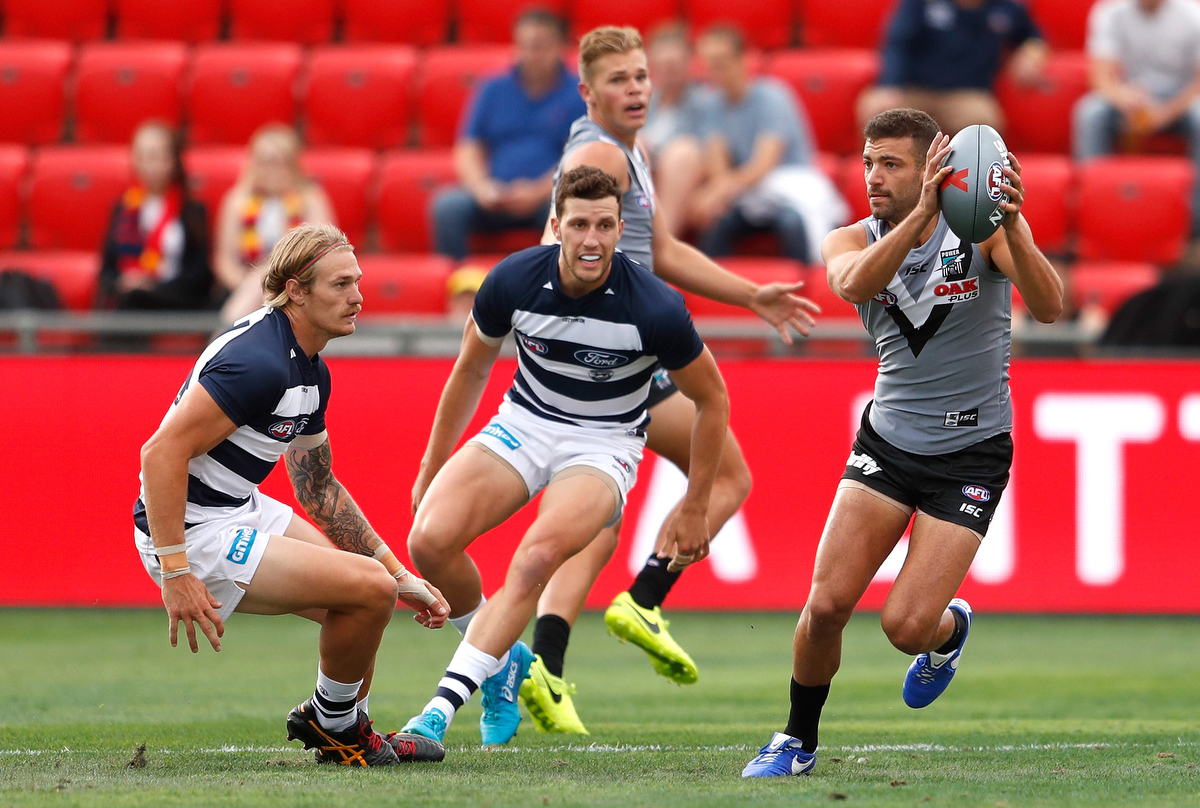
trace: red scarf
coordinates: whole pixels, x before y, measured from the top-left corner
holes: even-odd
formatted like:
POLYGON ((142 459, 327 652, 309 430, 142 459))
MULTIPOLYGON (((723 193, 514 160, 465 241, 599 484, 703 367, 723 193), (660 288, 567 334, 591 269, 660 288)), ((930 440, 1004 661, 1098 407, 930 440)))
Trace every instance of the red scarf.
POLYGON ((140 220, 141 208, 148 195, 141 186, 133 186, 126 191, 122 198, 123 218, 117 233, 118 249, 118 267, 121 273, 132 272, 157 276, 161 271, 163 264, 162 240, 166 227, 179 218, 182 206, 182 194, 179 188, 173 185, 163 195, 164 202, 162 213, 158 221, 149 232, 143 234, 140 220))

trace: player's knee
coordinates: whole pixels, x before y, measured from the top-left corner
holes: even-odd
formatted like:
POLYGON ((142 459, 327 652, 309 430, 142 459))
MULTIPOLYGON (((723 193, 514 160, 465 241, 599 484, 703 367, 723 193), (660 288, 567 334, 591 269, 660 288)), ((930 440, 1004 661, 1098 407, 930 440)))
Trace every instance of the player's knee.
POLYGON ((849 599, 840 597, 833 593, 824 592, 817 590, 812 590, 804 608, 804 614, 809 630, 813 632, 838 631, 845 627, 853 613, 855 603, 849 599))
POLYGON ((380 565, 378 570, 373 570, 364 573, 359 583, 359 588, 363 607, 385 620, 389 619, 395 608, 398 596, 396 580, 380 565))
POLYGON ((551 541, 539 541, 530 544, 521 552, 514 567, 514 583, 524 592, 540 591, 546 584, 552 575, 565 560, 565 554, 551 541))
POLYGON ((447 520, 435 519, 425 517, 415 523, 409 535, 407 543, 408 552, 421 575, 435 574, 449 563, 456 554, 453 550, 456 537, 447 520))
POLYGON ((937 621, 931 622, 920 615, 889 613, 886 609, 881 616, 881 623, 884 633, 893 646, 902 652, 912 656, 929 650, 929 644, 937 628, 937 621))

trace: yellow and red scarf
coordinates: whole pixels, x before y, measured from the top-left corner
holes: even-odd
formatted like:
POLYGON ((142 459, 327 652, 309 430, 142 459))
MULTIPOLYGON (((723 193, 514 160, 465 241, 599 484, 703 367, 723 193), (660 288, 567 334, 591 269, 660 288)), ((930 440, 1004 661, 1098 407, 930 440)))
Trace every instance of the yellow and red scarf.
POLYGON ((140 186, 135 185, 126 190, 122 197, 122 215, 115 234, 119 269, 121 273, 133 272, 157 276, 161 270, 163 259, 163 236, 167 225, 179 218, 182 206, 182 195, 180 187, 172 186, 163 194, 164 204, 162 214, 158 221, 148 233, 143 234, 141 230, 141 208, 149 194, 140 186))
MULTIPOLYGON (((247 266, 256 264, 267 256, 257 228, 259 218, 265 200, 262 195, 254 194, 247 197, 241 208, 241 216, 242 228, 239 241, 242 263, 247 266)), ((294 192, 283 195, 283 201, 287 218, 286 230, 290 230, 302 223, 303 196, 294 192)))

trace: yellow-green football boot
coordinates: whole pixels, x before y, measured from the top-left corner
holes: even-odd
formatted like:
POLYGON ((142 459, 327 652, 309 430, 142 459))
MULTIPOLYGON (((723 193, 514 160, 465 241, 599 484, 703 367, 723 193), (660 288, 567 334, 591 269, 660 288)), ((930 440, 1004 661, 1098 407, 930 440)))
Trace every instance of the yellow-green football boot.
POLYGON ((571 697, 576 691, 575 685, 566 683, 562 678, 555 676, 548 671, 541 656, 537 655, 529 670, 529 676, 522 683, 519 693, 520 700, 529 712, 535 726, 541 732, 580 734, 589 734, 577 715, 571 697))
POLYGON ((644 609, 633 600, 628 592, 621 592, 605 612, 605 622, 610 632, 624 641, 629 641, 645 650, 659 674, 678 684, 692 684, 698 680, 698 671, 693 660, 672 638, 668 632, 669 622, 663 618, 660 608, 644 609))

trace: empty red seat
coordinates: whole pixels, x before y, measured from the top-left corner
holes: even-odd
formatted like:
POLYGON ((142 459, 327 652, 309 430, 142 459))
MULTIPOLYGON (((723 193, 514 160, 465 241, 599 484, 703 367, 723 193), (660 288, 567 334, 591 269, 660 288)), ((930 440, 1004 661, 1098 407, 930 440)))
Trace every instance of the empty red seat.
POLYGON ((455 182, 456 178, 452 155, 449 150, 392 152, 384 157, 380 171, 377 212, 380 247, 385 250, 401 252, 423 252, 430 248, 431 223, 429 217, 429 199, 438 187, 455 182))
POLYGON ((104 0, 7 0, 4 4, 4 32, 6 37, 38 38, 80 41, 103 38, 107 33, 109 1, 104 0))
MULTIPOLYGON (((791 259, 772 257, 729 256, 716 259, 721 266, 733 273, 760 285, 775 282, 793 283, 803 280, 803 265, 791 259)), ((752 312, 744 308, 711 300, 685 291, 684 296, 690 311, 696 317, 723 317, 758 318, 752 312)))
POLYGON ((85 45, 81 50, 77 74, 75 108, 75 139, 80 142, 128 142, 138 126, 148 119, 164 120, 178 126, 182 111, 182 83, 188 55, 186 45, 176 42, 115 43, 102 42, 85 45))
POLYGON ((1079 258, 1092 260, 1147 261, 1162 265, 1174 263, 1182 256, 1191 226, 1191 197, 1195 171, 1191 162, 1183 158, 1165 157, 1122 157, 1097 158, 1079 166, 1078 220, 1079 224, 1079 258))
POLYGON ((21 220, 21 191, 28 167, 28 153, 25 147, 17 145, 2 145, 0 149, 0 249, 6 249, 15 246, 19 240, 21 220))
POLYGON ((1088 13, 1095 0, 1028 0, 1028 5, 1031 16, 1052 48, 1059 50, 1080 49, 1084 47, 1086 41, 1088 13))
POLYGON ((366 44, 346 46, 321 46, 314 48, 303 103, 307 140, 310 145, 352 146, 379 149, 407 144, 411 118, 411 88, 417 59, 415 49, 403 46, 366 44))
POLYGON ((447 306, 447 279, 455 267, 450 259, 437 255, 362 255, 358 260, 363 273, 359 287, 363 297, 363 312, 365 316, 390 313, 433 314, 445 314, 447 306))
POLYGON ((1026 192, 1022 212, 1029 223, 1037 243, 1044 252, 1050 254, 1064 254, 1069 250, 1068 238, 1072 230, 1071 212, 1073 202, 1071 195, 1074 189, 1074 167, 1070 159, 1062 155, 1047 155, 1030 154, 1023 156, 1017 156, 1022 168, 1021 178, 1026 192))
POLYGON ((871 215, 870 207, 867 199, 864 168, 861 152, 846 155, 840 162, 838 176, 836 182, 839 191, 851 210, 852 218, 856 221, 871 215))
POLYGON ((799 20, 802 42, 806 47, 827 48, 876 48, 882 41, 885 28, 899 0, 799 0, 799 20))
POLYGON ((825 266, 817 265, 806 268, 802 279, 806 284, 799 293, 818 304, 823 312, 817 317, 819 330, 822 321, 858 320, 859 316, 854 305, 842 299, 829 287, 825 266))
POLYGON ((457 0, 457 29, 458 41, 466 43, 507 43, 511 41, 513 24, 522 13, 535 8, 556 13, 563 13, 563 0, 457 0))
POLYGON ((0 253, 0 270, 19 270, 50 282, 55 288, 64 307, 78 311, 85 311, 94 307, 97 292, 100 263, 100 250, 56 250, 34 251, 7 251, 0 253))
POLYGON ((1068 153, 1070 149, 1072 110, 1077 100, 1089 90, 1088 64, 1086 55, 1078 52, 1055 53, 1048 58, 1041 80, 1034 86, 1020 85, 1004 70, 995 91, 1007 119, 1004 135, 1006 144, 1019 156, 1023 151, 1068 153))
POLYGON ((492 232, 480 232, 472 234, 469 240, 471 252, 475 254, 508 254, 529 248, 540 244, 543 228, 518 228, 514 229, 492 232))
POLYGON ((695 32, 702 32, 713 25, 726 24, 737 27, 749 43, 761 48, 773 49, 790 46, 793 42, 793 34, 795 23, 792 0, 759 0, 753 3, 732 3, 727 0, 684 0, 685 14, 695 32))
POLYGON ((346 42, 398 42, 426 46, 439 44, 447 40, 450 17, 450 0, 391 0, 384 2, 377 0, 342 0, 342 12, 344 20, 343 37, 346 42))
POLYGON ((99 249, 115 203, 132 181, 128 146, 49 146, 41 148, 33 159, 29 202, 30 246, 36 249, 99 249))
POLYGON ((214 44, 198 45, 190 91, 190 138, 193 143, 245 144, 256 129, 269 122, 293 123, 295 108, 295 86, 301 63, 301 48, 296 44, 269 43, 214 44))
POLYGON ((231 23, 230 28, 231 38, 242 40, 267 40, 305 44, 313 44, 330 40, 333 32, 334 10, 334 0, 229 0, 231 23))
POLYGON ((1074 266, 1069 275, 1072 302, 1078 311, 1088 306, 1098 306, 1110 316, 1127 300, 1134 295, 1158 284, 1161 278, 1160 271, 1151 263, 1081 262, 1074 266))
POLYGON ((429 49, 418 69, 416 93, 416 105, 420 145, 425 148, 450 146, 454 142, 460 119, 475 86, 480 80, 503 71, 511 62, 511 50, 506 46, 451 46, 429 49))
POLYGON ((184 153, 184 163, 191 195, 207 207, 209 221, 215 231, 221 203, 225 194, 235 184, 246 164, 248 157, 247 148, 239 146, 193 146, 184 153))
POLYGON ((365 247, 368 213, 369 193, 376 169, 376 154, 368 149, 338 148, 307 149, 301 159, 303 170, 322 186, 333 206, 338 225, 359 250, 365 247))
POLYGON ((62 133, 65 112, 64 85, 71 61, 71 47, 67 42, 44 41, 0 41, 0 110, 0 142, 26 143, 30 145, 57 141, 62 133))
POLYGON ((176 40, 194 43, 218 38, 220 31, 223 0, 175 0, 165 3, 160 0, 115 0, 116 30, 118 39, 176 40))
POLYGON ((571 35, 576 40, 594 28, 604 25, 634 26, 647 38, 658 26, 675 19, 679 16, 678 3, 674 0, 574 0, 571 9, 571 35))
POLYGON ((790 84, 806 108, 819 150, 860 153, 863 143, 856 121, 855 106, 859 93, 874 80, 878 72, 878 55, 870 50, 795 50, 778 51, 769 58, 766 71, 790 84))

